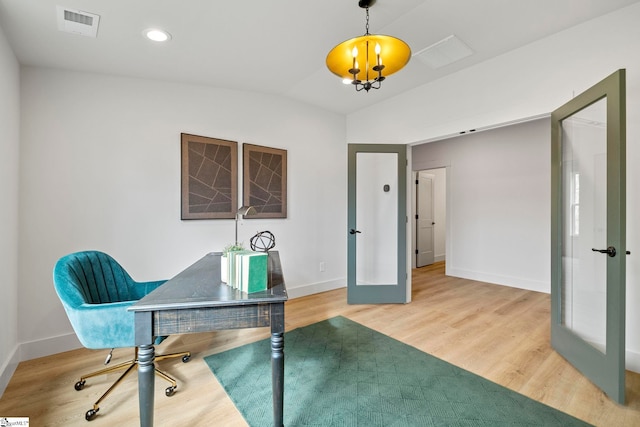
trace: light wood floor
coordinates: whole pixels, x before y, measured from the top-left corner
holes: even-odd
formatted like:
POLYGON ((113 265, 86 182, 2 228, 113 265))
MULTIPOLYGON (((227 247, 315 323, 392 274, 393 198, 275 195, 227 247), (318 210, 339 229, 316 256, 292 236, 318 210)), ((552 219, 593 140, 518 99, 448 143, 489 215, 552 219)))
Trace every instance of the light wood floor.
MULTIPOLYGON (((549 295, 444 276, 444 265, 440 263, 413 271, 413 302, 405 305, 346 305, 346 289, 337 290, 292 300, 286 303, 286 329, 290 330, 338 315, 344 316, 537 400, 598 426, 640 426, 640 375, 627 371, 627 406, 616 405, 552 350, 549 344, 550 314, 549 295)), ((84 419, 84 414, 117 375, 111 374, 88 381, 85 389, 79 392, 73 389, 80 373, 87 373, 100 367, 107 352, 80 349, 20 363, 0 402, 0 416, 29 416, 32 426, 135 426, 138 422, 137 380, 135 375, 124 381, 101 406, 100 415, 89 424, 84 419)), ((155 426, 247 426, 203 360, 204 356, 268 337, 268 327, 259 329, 227 331, 169 337, 157 352, 190 350, 194 355, 187 365, 179 361, 163 361, 158 365, 179 380, 178 392, 172 397, 164 397, 165 382, 156 379, 155 426)), ((112 363, 125 359, 133 351, 121 350, 115 353, 112 363)))

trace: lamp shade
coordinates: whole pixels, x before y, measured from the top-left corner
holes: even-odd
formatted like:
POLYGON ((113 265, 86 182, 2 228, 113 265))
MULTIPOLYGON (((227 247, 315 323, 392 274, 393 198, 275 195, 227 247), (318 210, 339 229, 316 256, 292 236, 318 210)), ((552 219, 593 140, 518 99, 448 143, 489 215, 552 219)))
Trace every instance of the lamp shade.
POLYGON ((249 215, 253 215, 257 213, 256 209, 252 206, 242 206, 238 209, 237 214, 238 215, 242 216, 249 215))
POLYGON ((383 77, 389 76, 403 68, 411 58, 411 50, 407 43, 397 38, 385 35, 365 34, 365 35, 347 40, 334 47, 327 55, 326 62, 328 69, 336 75, 344 79, 352 80, 355 76, 349 71, 355 68, 360 70, 357 74, 356 80, 366 81, 371 80, 378 75, 378 71, 372 71, 374 66, 382 64, 384 67, 381 72, 383 77), (379 46, 379 53, 376 52, 376 46, 379 46))

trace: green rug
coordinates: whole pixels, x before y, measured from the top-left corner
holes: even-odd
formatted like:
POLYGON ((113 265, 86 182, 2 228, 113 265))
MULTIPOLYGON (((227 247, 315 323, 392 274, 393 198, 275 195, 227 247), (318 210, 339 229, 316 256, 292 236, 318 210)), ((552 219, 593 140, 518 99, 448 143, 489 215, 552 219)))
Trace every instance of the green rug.
MULTIPOLYGON (((456 426, 585 426, 589 425, 573 417, 517 393, 343 317, 336 317, 285 333, 285 378, 284 423, 286 427, 309 426, 345 427, 456 426)), ((273 426, 270 351, 270 340, 266 339, 204 358, 206 362, 251 427, 273 426)))

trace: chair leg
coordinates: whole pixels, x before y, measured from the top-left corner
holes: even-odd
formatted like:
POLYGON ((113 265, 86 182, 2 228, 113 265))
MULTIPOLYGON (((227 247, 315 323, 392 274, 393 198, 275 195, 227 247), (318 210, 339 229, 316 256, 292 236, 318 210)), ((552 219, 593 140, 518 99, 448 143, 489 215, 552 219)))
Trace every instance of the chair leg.
POLYGON ((105 374, 125 368, 136 363, 136 360, 129 360, 129 361, 121 363, 117 365, 99 370, 86 375, 81 377, 79 381, 84 382, 86 379, 105 374))
POLYGON ((171 377, 162 371, 158 370, 160 369, 155 368, 155 374, 165 380, 169 382, 171 385, 165 389, 165 395, 169 397, 170 396, 172 396, 177 388, 177 382, 171 377))
POLYGON ((129 366, 122 374, 109 388, 94 404, 92 409, 88 411, 85 415, 86 421, 91 421, 96 416, 99 409, 99 405, 102 400, 107 397, 116 386, 132 371, 137 367, 137 361, 129 366))
POLYGON ((185 363, 189 361, 192 354, 188 351, 185 352, 181 352, 168 354, 159 355, 155 356, 154 360, 159 361, 167 359, 181 357, 183 362, 185 363))
MULTIPOLYGON (((177 388, 177 382, 171 377, 162 371, 155 367, 155 374, 172 384, 165 389, 165 396, 172 396, 177 388)), ((190 360, 191 354, 190 352, 178 352, 180 353, 175 353, 160 355, 155 357, 155 361, 160 361, 165 359, 176 358, 180 357, 184 364, 190 360)))

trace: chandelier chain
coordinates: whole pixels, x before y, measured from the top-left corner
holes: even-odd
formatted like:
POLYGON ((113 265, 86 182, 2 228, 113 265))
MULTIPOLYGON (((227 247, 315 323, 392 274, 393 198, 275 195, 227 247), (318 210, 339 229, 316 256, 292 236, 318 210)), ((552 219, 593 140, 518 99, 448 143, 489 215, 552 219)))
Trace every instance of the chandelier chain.
POLYGON ((369 7, 366 7, 366 31, 365 35, 369 35, 369 7))

